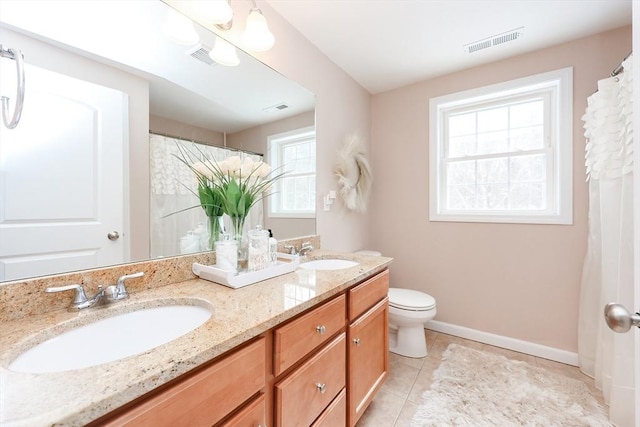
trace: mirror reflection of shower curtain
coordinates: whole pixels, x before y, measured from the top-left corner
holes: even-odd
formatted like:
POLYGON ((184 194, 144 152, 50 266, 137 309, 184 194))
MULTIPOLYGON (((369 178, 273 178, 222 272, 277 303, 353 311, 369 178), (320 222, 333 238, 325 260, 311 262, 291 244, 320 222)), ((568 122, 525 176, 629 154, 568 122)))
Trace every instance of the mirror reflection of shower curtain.
POLYGON ((598 81, 598 92, 589 97, 587 110, 583 117, 586 139, 586 164, 589 183, 589 223, 588 248, 585 260, 581 288, 578 339, 580 370, 595 379, 596 387, 602 390, 605 401, 610 407, 609 416, 613 423, 620 426, 633 425, 635 401, 634 390, 634 369, 640 369, 634 362, 634 342, 632 333, 619 334, 609 330, 603 317, 604 307, 607 303, 616 302, 633 307, 634 265, 633 218, 633 175, 632 74, 630 57, 623 63, 625 71, 616 77, 598 81))
MULTIPOLYGON (((206 226, 207 218, 199 203, 198 197, 191 193, 187 187, 197 189, 197 182, 192 171, 174 156, 180 155, 176 144, 181 143, 189 147, 193 142, 150 133, 150 186, 151 237, 150 250, 151 258, 157 258, 201 251, 197 241, 206 241, 206 226)), ((198 148, 211 158, 220 161, 237 154, 242 158, 249 156, 253 161, 261 161, 263 156, 202 144, 196 144, 198 148)), ((245 231, 263 223, 263 203, 257 203, 252 208, 245 224, 245 231)), ((229 230, 231 226, 229 218, 225 218, 225 227, 229 230)))

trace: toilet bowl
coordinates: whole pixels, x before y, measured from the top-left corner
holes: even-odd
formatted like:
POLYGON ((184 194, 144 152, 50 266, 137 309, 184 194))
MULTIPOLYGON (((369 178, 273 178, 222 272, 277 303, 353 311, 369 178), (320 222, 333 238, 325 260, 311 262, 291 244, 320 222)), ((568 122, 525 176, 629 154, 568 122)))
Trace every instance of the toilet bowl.
MULTIPOLYGON (((417 358, 425 357, 427 353, 426 340, 424 330, 424 324, 436 316, 436 301, 431 295, 415 290, 391 287, 388 292, 389 302, 389 350, 396 354, 408 357, 417 358)), ((362 255, 381 256, 380 252, 368 250, 363 250, 355 253, 362 255)))
POLYGON ((390 337, 389 341, 390 351, 403 356, 415 358, 426 357, 427 351, 424 324, 436 316, 436 300, 428 294, 414 290, 397 288, 389 288, 389 321, 390 337))

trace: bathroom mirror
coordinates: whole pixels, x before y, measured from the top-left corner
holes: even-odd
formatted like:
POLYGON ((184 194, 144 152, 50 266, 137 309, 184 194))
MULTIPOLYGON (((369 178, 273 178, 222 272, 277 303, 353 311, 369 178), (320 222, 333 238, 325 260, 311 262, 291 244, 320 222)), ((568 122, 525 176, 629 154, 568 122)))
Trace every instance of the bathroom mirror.
MULTIPOLYGON (((238 49, 239 66, 227 67, 211 61, 207 53, 215 44, 216 35, 194 23, 197 38, 181 45, 166 26, 173 8, 160 1, 137 0, 121 2, 32 1, 3 0, 0 18, 0 43, 9 48, 21 49, 25 57, 26 83, 25 108, 22 121, 15 130, 2 129, 0 147, 0 206, 0 282, 149 259, 150 214, 149 201, 149 133, 264 154, 268 162, 267 137, 315 125, 315 98, 312 93, 238 49), (121 249, 116 257, 104 257, 91 249, 54 248, 54 243, 84 239, 93 234, 121 249), (121 162, 116 166, 96 163, 93 156, 101 150, 111 153, 113 147, 107 146, 114 133, 123 143, 121 152, 114 154, 121 162), (105 182, 124 191, 119 207, 104 202, 95 186, 105 182), (105 224, 97 231, 90 227, 102 222, 105 216, 96 210, 105 205, 122 217, 121 228, 105 224), (102 117, 103 108, 96 98, 116 108, 115 118, 102 117), (50 254, 65 252, 71 260, 61 269, 60 256, 50 254), (53 73, 51 83, 41 80, 42 74, 53 73), (75 85, 80 95, 70 95, 69 85, 75 85), (9 136, 20 141, 21 145, 9 145, 9 136), (32 220, 38 223, 29 229, 22 226, 32 220), (9 245, 18 246, 17 253, 6 250, 9 245), (95 180, 78 179, 86 172, 95 180), (14 185, 13 194, 5 191, 6 185, 14 185), (83 213, 76 219, 71 207, 83 213), (18 156, 28 167, 18 164, 18 156), (31 260, 40 260, 37 267, 31 260)), ((271 225, 278 239, 315 234, 315 218, 273 219, 271 225)), ((15 93, 15 62, 3 58, 0 62, 1 95, 13 98, 15 93)))

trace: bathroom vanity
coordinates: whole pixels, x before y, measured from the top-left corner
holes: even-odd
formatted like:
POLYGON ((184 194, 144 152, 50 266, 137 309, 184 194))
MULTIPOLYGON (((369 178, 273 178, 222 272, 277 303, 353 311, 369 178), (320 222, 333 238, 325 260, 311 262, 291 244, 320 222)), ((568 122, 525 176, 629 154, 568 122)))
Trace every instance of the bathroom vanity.
MULTIPOLYGON (((211 304, 214 308, 212 317, 197 329, 173 341, 139 355, 89 368, 49 374, 23 374, 6 370, 6 361, 14 356, 24 338, 37 333, 44 327, 76 321, 81 314, 60 310, 51 313, 0 323, 2 353, 0 379, 4 385, 0 417, 2 426, 75 425, 167 425, 282 426, 307 425, 320 426, 355 425, 386 377, 388 368, 388 268, 391 258, 336 254, 358 262, 358 266, 337 270, 299 270, 245 288, 234 290, 198 278, 131 293, 130 304, 156 304, 160 300, 211 304)), ((336 257, 335 253, 316 251, 314 257, 336 257)), ((118 310, 115 305, 102 310, 118 310)))

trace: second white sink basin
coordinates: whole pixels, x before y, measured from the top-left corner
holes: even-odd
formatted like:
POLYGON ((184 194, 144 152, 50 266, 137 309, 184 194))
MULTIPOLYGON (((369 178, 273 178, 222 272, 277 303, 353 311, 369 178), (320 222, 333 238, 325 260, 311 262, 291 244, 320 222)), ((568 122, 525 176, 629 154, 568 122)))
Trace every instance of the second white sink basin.
POLYGON ((339 259, 319 259, 302 263, 299 267, 304 269, 315 270, 336 270, 350 268, 358 265, 359 263, 354 261, 339 259))
POLYGON ((90 367, 136 355, 173 340, 197 328, 211 317, 213 311, 202 306, 186 305, 169 305, 153 308, 143 309, 103 319, 75 328, 41 343, 19 355, 9 366, 11 371, 27 373, 46 373, 66 371, 90 367))

